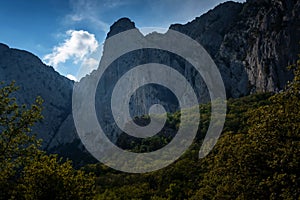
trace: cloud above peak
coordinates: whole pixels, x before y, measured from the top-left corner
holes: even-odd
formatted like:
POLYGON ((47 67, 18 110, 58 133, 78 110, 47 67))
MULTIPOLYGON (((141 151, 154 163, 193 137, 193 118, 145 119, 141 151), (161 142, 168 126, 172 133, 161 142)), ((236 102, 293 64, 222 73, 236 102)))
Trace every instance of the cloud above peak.
POLYGON ((96 51, 99 45, 97 39, 96 41, 95 35, 83 30, 68 30, 66 33, 67 39, 62 43, 57 46, 55 46, 50 54, 45 55, 43 59, 45 63, 52 66, 56 69, 58 68, 59 64, 64 63, 68 60, 72 58, 73 64, 77 64, 83 61, 91 54, 96 51))

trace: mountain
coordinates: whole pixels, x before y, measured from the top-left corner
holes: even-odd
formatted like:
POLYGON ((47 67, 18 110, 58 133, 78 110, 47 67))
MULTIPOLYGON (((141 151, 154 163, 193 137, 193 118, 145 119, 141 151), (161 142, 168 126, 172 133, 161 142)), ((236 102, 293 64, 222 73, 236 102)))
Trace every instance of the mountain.
MULTIPOLYGON (((300 10, 300 2, 291 0, 285 1, 257 1, 251 0, 244 3, 228 2, 221 4, 200 17, 184 25, 177 24, 171 25, 170 29, 186 34, 203 45, 218 66, 224 82, 228 98, 235 98, 258 92, 277 92, 283 89, 288 81, 292 79, 292 73, 288 71, 287 66, 295 63, 298 57, 300 36, 300 18, 297 14, 300 10)), ((117 81, 134 66, 138 66, 149 62, 164 64, 177 69, 188 80, 192 87, 200 93, 198 97, 199 102, 205 103, 209 101, 209 93, 203 80, 195 70, 190 70, 183 59, 175 55, 157 50, 146 49, 128 52, 115 60, 103 73, 97 88, 96 101, 97 115, 101 117, 105 128, 111 141, 116 142, 123 131, 117 127, 111 112, 111 97, 117 81)), ((152 85, 139 88, 130 100, 129 107, 131 116, 141 116, 147 113, 152 104, 159 104, 164 106, 168 112, 175 112, 178 107, 178 102, 174 101, 171 93, 167 89, 152 85)), ((122 18, 113 24, 107 36, 109 38, 119 33, 136 28, 133 22, 126 18, 122 18)), ((97 84, 102 69, 98 69, 89 76, 82 79, 78 85, 82 85, 83 97, 88 96, 88 89, 97 84)), ((145 39, 148 43, 152 43, 152 37, 161 38, 168 36, 169 32, 162 34, 154 33, 144 36, 137 31, 136 38, 137 43, 145 39)), ((112 46, 109 42, 104 44, 103 57, 109 56, 117 49, 117 45, 125 45, 121 42, 112 46)), ((136 87, 140 85, 140 81, 132 77, 129 82, 136 87)), ((163 76, 168 78, 168 73, 163 76)), ((173 85, 177 84, 175 79, 173 85)), ((125 91, 126 87, 120 90, 125 91)))
MULTIPOLYGON (((218 66, 225 84, 227 96, 235 98, 258 92, 277 92, 283 89, 287 81, 291 80, 292 75, 285 67, 295 62, 300 51, 299 43, 300 39, 300 1, 292 0, 249 0, 245 3, 226 2, 209 11, 205 14, 184 25, 178 24, 171 25, 170 29, 186 34, 203 45, 218 66)), ((56 72, 53 68, 42 63, 40 59, 28 52, 10 48, 4 44, 0 44, 0 80, 8 82, 15 80, 20 89, 16 96, 20 103, 31 104, 36 96, 41 96, 44 100, 44 120, 36 126, 34 130, 43 141, 43 148, 51 152, 58 153, 76 160, 81 160, 85 156, 81 153, 84 149, 77 136, 72 115, 72 92, 74 83, 56 72)), ((123 61, 116 63, 117 68, 129 67, 128 61, 137 65, 151 59, 168 64, 174 64, 181 67, 182 63, 179 59, 172 56, 153 52, 146 54, 140 53, 138 54, 127 54, 123 61)), ((145 112, 150 105, 157 101, 156 96, 162 93, 156 86, 141 91, 132 98, 136 106, 140 104, 141 99, 147 99, 138 110, 131 106, 133 115, 139 115, 145 112)), ((134 22, 126 18, 122 18, 112 25, 107 37, 111 37, 121 32, 135 28, 134 22)), ((98 106, 109 101, 107 94, 112 91, 111 81, 118 78, 118 71, 106 75, 105 87, 97 93, 97 98, 103 98, 107 100, 97 102, 98 106)), ((194 73, 186 72, 185 77, 191 82, 193 87, 199 89, 204 102, 208 100, 206 87, 203 81, 196 79, 194 73)), ((87 84, 97 77, 98 72, 94 71, 82 79, 78 85, 87 84)), ((165 92, 162 100, 158 101, 171 109, 176 102, 167 103, 170 98, 165 92)), ((115 143, 120 132, 112 132, 108 135, 115 143)), ((113 130, 113 122, 109 121, 106 125, 108 130, 113 130)), ((108 47, 104 46, 104 55, 108 47)), ((152 37, 150 33, 146 38, 152 37)), ((107 112, 103 110, 103 115, 107 112)))
POLYGON ((300 6, 300 2, 295 0, 249 0, 244 4, 229 2, 223 3, 207 13, 191 22, 184 25, 173 25, 169 28, 179 31, 188 35, 203 45, 213 58, 220 70, 223 76, 229 96, 236 97, 259 91, 277 91, 282 89, 285 85, 287 81, 291 79, 291 73, 287 71, 286 67, 296 61, 300 48, 299 44, 300 38, 300 18, 299 14, 300 6))
POLYGON ((19 88, 15 96, 19 104, 24 104, 28 105, 32 104, 37 96, 41 96, 44 101, 42 114, 44 118, 41 122, 36 124, 33 128, 33 132, 37 134, 37 137, 43 139, 42 148, 55 153, 53 146, 55 147, 69 143, 73 141, 77 138, 76 131, 72 117, 72 91, 74 82, 61 75, 51 67, 46 65, 36 56, 26 51, 10 48, 6 45, 0 43, 0 80, 5 82, 7 84, 14 80, 19 88))
MULTIPOLYGON (((44 101, 44 109, 42 114, 46 117, 42 122, 35 127, 34 131, 38 132, 38 136, 43 139, 43 147, 47 148, 56 144, 56 139, 59 135, 63 135, 62 132, 70 132, 75 130, 65 128, 64 125, 70 121, 69 116, 71 112, 71 97, 73 85, 73 82, 57 73, 53 68, 45 65, 39 58, 28 52, 10 48, 4 44, 0 44, 0 80, 9 83, 14 80, 19 88, 19 90, 16 95, 18 102, 22 104, 32 104, 37 96, 41 96, 44 101)), ((71 138, 67 138, 67 140, 71 140, 71 138)))

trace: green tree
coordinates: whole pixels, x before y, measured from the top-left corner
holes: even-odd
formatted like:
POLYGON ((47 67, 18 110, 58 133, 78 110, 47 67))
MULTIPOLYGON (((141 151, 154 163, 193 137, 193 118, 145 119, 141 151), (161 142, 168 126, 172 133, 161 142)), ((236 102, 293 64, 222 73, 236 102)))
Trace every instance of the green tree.
POLYGON ((41 110, 42 112, 42 100, 39 96, 29 110, 25 105, 19 107, 16 102, 16 98, 12 97, 17 89, 13 83, 6 85, 1 82, 0 95, 0 199, 42 199, 46 198, 57 199, 89 199, 93 198, 95 194, 94 177, 90 174, 86 174, 82 171, 73 169, 70 161, 63 162, 55 156, 49 156, 39 149, 41 141, 37 140, 32 133, 32 126, 37 122, 42 119, 41 110))
POLYGON ((63 199, 61 200, 70 199, 93 199, 95 195, 95 190, 94 185, 95 180, 90 174, 86 174, 82 171, 73 169, 70 161, 63 162, 54 155, 48 156, 43 154, 35 161, 24 167, 18 189, 19 194, 26 199, 63 199))
MULTIPOLYGON (((42 102, 41 98, 36 98, 36 103, 32 105, 30 109, 26 109, 26 105, 18 106, 15 98, 11 97, 13 92, 17 90, 13 83, 0 89, 0 132, 1 130, 0 139, 0 178, 0 189, 2 198, 5 199, 12 195, 16 187, 17 181, 24 166, 26 164, 32 160, 29 159, 33 157, 39 152, 38 148, 40 141, 36 140, 34 136, 29 134, 34 123, 41 119, 41 106, 42 102)), ((4 83, 0 84, 4 86, 4 83)))
POLYGON ((299 173, 300 161, 300 66, 300 60, 293 68, 295 76, 292 82, 288 84, 286 90, 269 98, 270 104, 248 110, 248 130, 240 133, 227 132, 222 136, 212 154, 203 161, 203 165, 207 165, 203 181, 200 182, 200 188, 194 198, 209 199, 300 199, 300 175, 299 173))

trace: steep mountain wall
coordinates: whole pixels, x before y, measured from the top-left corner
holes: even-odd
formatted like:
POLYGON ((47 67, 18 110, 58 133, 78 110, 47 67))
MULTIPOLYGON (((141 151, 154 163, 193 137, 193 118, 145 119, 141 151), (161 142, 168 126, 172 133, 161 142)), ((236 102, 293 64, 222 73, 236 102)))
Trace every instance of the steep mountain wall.
POLYGON ((237 97, 249 94, 249 92, 270 91, 275 92, 284 88, 287 81, 291 79, 291 73, 287 71, 287 66, 295 62, 300 51, 299 41, 300 43, 300 1, 290 0, 249 0, 244 4, 229 2, 222 4, 200 17, 191 22, 184 25, 173 25, 169 28, 179 31, 188 35, 202 44, 211 55, 222 73, 226 87, 228 96, 233 97, 237 97))

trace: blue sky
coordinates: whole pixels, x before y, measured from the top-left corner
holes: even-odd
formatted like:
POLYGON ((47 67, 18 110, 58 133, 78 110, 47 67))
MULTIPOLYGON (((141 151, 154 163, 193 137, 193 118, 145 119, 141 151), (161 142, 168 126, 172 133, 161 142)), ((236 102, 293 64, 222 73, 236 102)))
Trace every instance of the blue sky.
MULTIPOLYGON (((127 17, 134 21, 138 28, 149 27, 168 28, 170 24, 179 23, 183 24, 206 12, 226 0, 117 0, 23 0, 11 0, 7 1, 1 1, 0 12, 0 22, 1 26, 0 37, 0 42, 8 45, 13 48, 23 49, 32 52, 40 58, 46 63, 52 66, 61 74, 72 78, 77 77, 77 79, 88 73, 98 65, 102 50, 102 45, 111 24, 122 17, 127 17)), ((245 0, 237 0, 236 1, 242 2, 245 0)))

